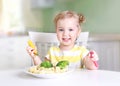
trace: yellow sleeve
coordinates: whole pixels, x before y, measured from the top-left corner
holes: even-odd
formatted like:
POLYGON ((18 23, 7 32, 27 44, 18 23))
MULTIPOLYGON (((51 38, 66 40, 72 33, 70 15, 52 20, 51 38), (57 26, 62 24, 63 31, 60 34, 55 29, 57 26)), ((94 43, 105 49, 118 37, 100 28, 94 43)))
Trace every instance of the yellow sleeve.
POLYGON ((89 51, 86 47, 82 46, 82 58, 86 57, 88 55, 89 51))

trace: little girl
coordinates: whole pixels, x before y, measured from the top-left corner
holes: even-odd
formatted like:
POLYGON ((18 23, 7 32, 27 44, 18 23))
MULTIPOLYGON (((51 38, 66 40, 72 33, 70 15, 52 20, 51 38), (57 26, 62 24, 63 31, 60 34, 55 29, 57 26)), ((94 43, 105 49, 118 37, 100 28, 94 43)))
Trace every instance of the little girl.
MULTIPOLYGON (((59 61, 64 60, 68 60, 70 64, 70 67, 79 68, 84 66, 86 68, 91 70, 98 69, 97 63, 96 62, 98 59, 98 57, 95 51, 94 50, 91 54, 90 52, 87 48, 83 46, 79 46, 75 44, 75 40, 76 41, 78 36, 80 35, 81 31, 81 25, 85 20, 84 16, 80 14, 78 14, 72 11, 64 11, 56 15, 56 18, 55 16, 54 20, 56 31, 57 37, 60 43, 60 45, 58 46, 53 46, 49 49, 48 53, 45 57, 45 60, 49 60, 50 61, 54 64, 55 64, 59 61)), ((31 48, 32 47, 27 47, 27 50, 31 57, 32 57, 34 64, 35 65, 39 65, 41 62, 40 56, 39 58, 38 56, 34 54, 35 49, 31 48)))

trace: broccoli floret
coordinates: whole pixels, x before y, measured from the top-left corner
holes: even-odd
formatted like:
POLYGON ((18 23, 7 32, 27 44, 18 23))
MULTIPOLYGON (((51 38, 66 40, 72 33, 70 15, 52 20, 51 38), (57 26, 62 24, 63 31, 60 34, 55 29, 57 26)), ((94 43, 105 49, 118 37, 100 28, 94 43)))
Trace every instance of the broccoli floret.
POLYGON ((49 68, 53 67, 53 64, 49 61, 43 61, 40 65, 40 67, 49 68))
POLYGON ((61 67, 59 68, 63 69, 70 64, 69 63, 69 62, 65 60, 61 61, 59 61, 56 66, 61 67))

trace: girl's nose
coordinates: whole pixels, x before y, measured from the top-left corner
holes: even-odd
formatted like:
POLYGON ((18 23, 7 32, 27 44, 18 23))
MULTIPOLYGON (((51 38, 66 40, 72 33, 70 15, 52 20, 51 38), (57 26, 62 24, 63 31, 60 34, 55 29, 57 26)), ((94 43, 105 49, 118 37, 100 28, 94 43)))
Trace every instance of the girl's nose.
POLYGON ((63 35, 65 36, 68 35, 69 32, 68 31, 64 31, 63 35))

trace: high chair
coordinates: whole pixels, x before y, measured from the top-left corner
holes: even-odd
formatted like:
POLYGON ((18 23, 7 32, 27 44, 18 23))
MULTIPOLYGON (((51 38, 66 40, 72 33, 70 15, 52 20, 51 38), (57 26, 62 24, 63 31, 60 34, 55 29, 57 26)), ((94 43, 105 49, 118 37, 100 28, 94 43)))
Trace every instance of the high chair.
MULTIPOLYGON (((29 35, 30 40, 32 40, 34 44, 35 44, 37 48, 38 54, 40 57, 44 58, 47 53, 47 52, 51 46, 58 45, 59 45, 59 41, 58 41, 56 33, 52 33, 38 32, 33 32, 31 31, 28 33, 29 35)), ((81 32, 79 37, 77 38, 76 43, 78 45, 82 45, 87 46, 88 39, 89 35, 89 32, 81 32)))

